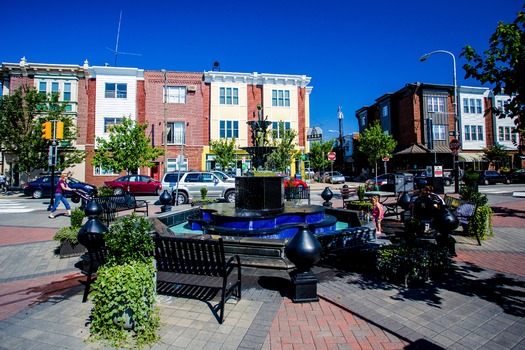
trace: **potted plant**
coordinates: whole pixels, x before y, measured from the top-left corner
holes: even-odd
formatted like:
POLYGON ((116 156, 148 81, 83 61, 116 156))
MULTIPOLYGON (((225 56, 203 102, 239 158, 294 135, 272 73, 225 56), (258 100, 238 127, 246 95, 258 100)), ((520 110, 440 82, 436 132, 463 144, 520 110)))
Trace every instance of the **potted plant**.
POLYGON ((346 204, 346 209, 351 210, 355 210, 359 211, 363 213, 370 213, 373 208, 373 204, 368 201, 366 201, 364 196, 365 192, 365 186, 361 185, 359 185, 357 190, 358 200, 356 201, 347 201, 346 204))
POLYGON ((217 200, 213 198, 207 198, 207 193, 208 191, 206 187, 202 187, 200 190, 201 199, 194 199, 192 202, 192 206, 208 204, 217 202, 217 200))
POLYGON ((75 256, 80 256, 86 252, 86 248, 78 242, 77 237, 78 232, 81 228, 84 216, 85 216, 84 211, 79 208, 76 208, 71 211, 70 222, 70 226, 60 228, 57 232, 53 237, 54 240, 59 242, 59 252, 60 258, 70 257, 75 256))
POLYGON ((460 198, 467 201, 474 203, 477 205, 476 211, 473 218, 469 223, 467 232, 469 236, 474 238, 478 237, 481 241, 493 236, 492 218, 493 214, 491 207, 487 205, 488 201, 487 196, 478 192, 477 187, 466 185, 460 189, 460 198))
POLYGON ((158 330, 160 322, 159 309, 155 306, 156 284, 154 277, 156 272, 153 257, 148 253, 154 251, 154 243, 151 233, 153 226, 146 218, 132 215, 111 226, 108 232, 104 233, 104 240, 109 253, 107 263, 99 268, 97 279, 93 285, 91 296, 94 302, 90 332, 93 340, 100 340, 114 347, 126 347, 141 348, 146 345, 150 346, 159 339, 158 330))

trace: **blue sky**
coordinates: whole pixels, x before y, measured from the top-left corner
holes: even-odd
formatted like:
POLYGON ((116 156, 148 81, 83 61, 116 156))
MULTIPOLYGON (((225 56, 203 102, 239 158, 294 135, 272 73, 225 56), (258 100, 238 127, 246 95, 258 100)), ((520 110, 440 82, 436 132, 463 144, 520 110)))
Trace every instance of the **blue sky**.
POLYGON ((410 0, 377 0, 367 1, 345 0, 263 0, 183 1, 179 0, 127 1, 66 1, 62 0, 44 1, 24 0, 23 7, 15 1, 4 1, 2 5, 3 46, 0 50, 0 62, 18 62, 22 56, 35 63, 57 63, 82 65, 87 58, 90 65, 114 64, 117 32, 120 11, 122 15, 118 51, 141 55, 119 54, 117 66, 157 70, 201 72, 211 70, 214 61, 218 61, 222 71, 308 75, 311 79, 312 93, 310 99, 311 125, 322 127, 325 138, 338 135, 327 130, 338 130, 337 108, 341 106, 344 114, 343 131, 345 135, 357 131, 356 110, 371 104, 383 94, 399 90, 407 83, 420 82, 452 85, 452 58, 445 54, 436 54, 423 63, 417 59, 425 53, 440 49, 450 51, 456 55, 458 85, 481 86, 477 81, 464 79, 464 72, 461 67, 466 61, 458 56, 464 46, 471 45, 479 52, 485 51, 499 21, 512 23, 524 4, 518 0, 450 0, 432 1, 410 0))

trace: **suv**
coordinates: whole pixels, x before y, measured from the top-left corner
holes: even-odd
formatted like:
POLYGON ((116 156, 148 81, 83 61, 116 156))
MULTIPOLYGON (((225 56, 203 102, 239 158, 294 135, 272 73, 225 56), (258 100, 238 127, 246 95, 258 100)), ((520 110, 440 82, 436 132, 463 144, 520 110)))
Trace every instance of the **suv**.
POLYGON ((175 201, 179 204, 183 204, 187 203, 194 198, 200 198, 201 194, 201 188, 205 188, 208 190, 206 196, 209 198, 215 198, 221 200, 225 200, 231 203, 235 202, 235 183, 223 181, 215 174, 211 172, 204 172, 191 171, 187 172, 181 172, 179 177, 179 172, 173 172, 165 174, 162 181, 162 186, 170 192, 174 201, 175 201))

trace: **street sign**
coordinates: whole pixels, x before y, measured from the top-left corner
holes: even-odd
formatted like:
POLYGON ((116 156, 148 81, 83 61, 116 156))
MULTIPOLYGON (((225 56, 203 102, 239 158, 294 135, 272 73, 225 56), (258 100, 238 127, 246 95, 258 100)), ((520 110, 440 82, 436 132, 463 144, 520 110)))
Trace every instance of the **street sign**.
POLYGON ((329 152, 328 155, 328 160, 333 161, 337 160, 336 159, 336 153, 334 152, 329 152))
POLYGON ((384 159, 382 160, 386 162, 390 160, 389 159, 388 157, 384 157, 386 158, 382 158, 384 159))
POLYGON ((459 140, 455 139, 454 139, 450 141, 449 146, 450 149, 453 155, 457 155, 459 150, 461 146, 461 142, 459 140))
POLYGON ((307 141, 321 141, 322 139, 322 129, 317 127, 311 127, 313 128, 309 128, 307 132, 307 141))

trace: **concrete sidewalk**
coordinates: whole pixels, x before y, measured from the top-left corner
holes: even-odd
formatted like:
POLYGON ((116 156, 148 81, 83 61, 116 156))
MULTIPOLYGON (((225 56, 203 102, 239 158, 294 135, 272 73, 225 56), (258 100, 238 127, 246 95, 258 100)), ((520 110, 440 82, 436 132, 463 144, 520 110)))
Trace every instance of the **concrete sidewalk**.
MULTIPOLYGON (((293 304, 287 294, 289 275, 281 272, 244 269, 242 301, 226 304, 224 324, 219 325, 206 302, 159 295, 158 302, 162 310, 161 340, 152 349, 435 349, 525 349, 525 199, 506 196, 491 196, 491 205, 495 213, 493 221, 495 236, 478 246, 474 239, 457 235, 455 271, 442 280, 419 287, 407 289, 381 281, 369 276, 325 266, 316 266, 315 271, 320 280, 318 287, 319 303, 293 304)), ((81 303, 83 287, 77 282, 81 277, 74 265, 79 258, 59 259, 54 253, 57 244, 51 239, 57 228, 68 224, 69 218, 47 219, 46 210, 41 210, 25 223, 8 226, 15 219, 2 221, 0 230, 0 349, 93 349, 102 347, 99 343, 83 342, 89 335, 88 323, 92 302, 81 303)), ((150 214, 159 211, 156 205, 151 204, 150 214)))

